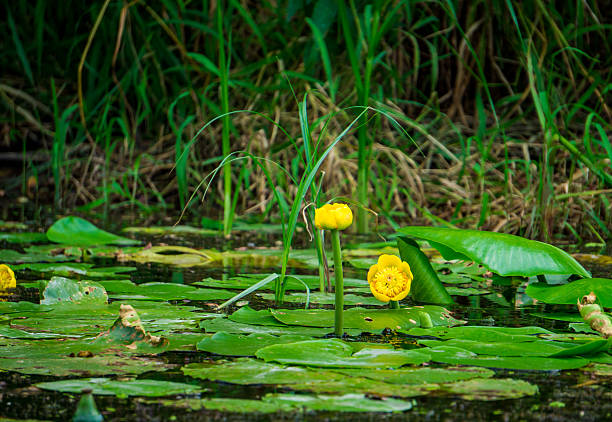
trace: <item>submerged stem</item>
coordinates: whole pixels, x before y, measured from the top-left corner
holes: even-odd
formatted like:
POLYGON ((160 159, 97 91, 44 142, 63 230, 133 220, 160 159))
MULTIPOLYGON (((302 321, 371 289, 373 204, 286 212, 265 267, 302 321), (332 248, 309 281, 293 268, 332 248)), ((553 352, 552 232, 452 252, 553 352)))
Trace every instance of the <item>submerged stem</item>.
POLYGON ((341 337, 343 334, 343 310, 344 306, 343 283, 343 278, 342 259, 339 230, 331 230, 331 238, 333 253, 334 264, 335 282, 335 335, 341 337))

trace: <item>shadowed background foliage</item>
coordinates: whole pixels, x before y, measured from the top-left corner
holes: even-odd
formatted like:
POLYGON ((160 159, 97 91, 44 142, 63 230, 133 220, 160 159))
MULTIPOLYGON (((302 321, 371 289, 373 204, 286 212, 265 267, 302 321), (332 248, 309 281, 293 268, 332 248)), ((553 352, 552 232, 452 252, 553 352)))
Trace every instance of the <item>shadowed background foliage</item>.
MULTIPOLYGON (((380 213, 381 221, 395 227, 408 221, 497 230, 550 241, 557 236, 579 242, 592 238, 603 243, 610 236, 612 185, 612 93, 612 15, 605 1, 394 1, 314 0, 258 1, 233 0, 85 1, 67 0, 59 7, 43 0, 6 3, 0 43, 1 175, 4 219, 14 198, 39 206, 51 203, 57 211, 69 209, 104 217, 118 211, 156 218, 162 212, 176 217, 196 191, 186 215, 225 218, 234 214, 258 220, 274 218, 277 209, 273 189, 290 205, 297 189, 279 165, 297 180, 307 166, 297 106, 307 92, 309 130, 321 139, 320 152, 367 106, 382 110, 400 123, 404 132, 373 111, 332 150, 322 167, 324 200, 339 196, 352 198, 380 213), (202 204, 200 183, 232 152, 245 151, 259 158, 259 166, 252 159, 228 160, 202 204), (224 115, 195 137, 198 130, 214 118, 234 109, 256 112, 224 115)), ((360 214, 359 231, 372 226, 360 214)))

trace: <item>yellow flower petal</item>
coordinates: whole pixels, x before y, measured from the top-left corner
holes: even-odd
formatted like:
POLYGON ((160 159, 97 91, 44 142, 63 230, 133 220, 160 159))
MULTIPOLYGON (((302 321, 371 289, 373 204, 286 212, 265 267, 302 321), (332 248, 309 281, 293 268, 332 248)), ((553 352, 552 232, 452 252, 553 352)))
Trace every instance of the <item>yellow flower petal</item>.
POLYGON ((370 267, 370 268, 367 275, 367 280, 370 285, 373 281, 374 275, 377 273, 378 269, 378 264, 375 264, 370 267))
POLYGON ((371 266, 367 276, 368 282, 373 295, 379 300, 386 302, 390 300, 398 301, 404 299, 408 294, 410 290, 413 277, 409 265, 396 256, 383 254, 379 258, 378 263, 371 266))
POLYGON ((344 230, 352 224, 353 218, 353 214, 349 207, 345 204, 335 203, 337 204, 327 204, 315 210, 315 225, 318 229, 333 230, 344 230))
POLYGON ((16 288, 16 281, 14 273, 10 267, 4 264, 0 264, 0 290, 5 290, 11 288, 16 288))
POLYGON ((400 266, 402 262, 399 257, 398 257, 394 255, 383 254, 378 258, 378 263, 380 267, 385 267, 394 266, 398 267, 400 266))

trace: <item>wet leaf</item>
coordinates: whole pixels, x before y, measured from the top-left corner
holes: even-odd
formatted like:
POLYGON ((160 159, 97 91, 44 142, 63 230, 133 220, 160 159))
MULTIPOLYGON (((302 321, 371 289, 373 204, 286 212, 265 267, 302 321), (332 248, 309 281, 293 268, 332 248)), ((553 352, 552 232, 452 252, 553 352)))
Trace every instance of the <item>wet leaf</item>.
POLYGON ((47 390, 75 393, 79 393, 84 389, 91 389, 93 395, 114 395, 122 397, 135 396, 142 396, 157 397, 181 394, 194 394, 203 391, 199 386, 189 384, 145 379, 141 380, 113 380, 106 378, 88 378, 90 379, 67 380, 51 382, 46 382, 35 384, 36 387, 47 390))
POLYGON ((47 236, 43 233, 31 232, 24 232, 20 233, 0 233, 0 241, 5 241, 9 243, 23 244, 40 243, 44 243, 48 242, 47 236))
POLYGON ((459 365, 477 366, 493 368, 523 370, 544 371, 574 369, 587 365, 589 360, 579 357, 556 358, 525 356, 519 357, 489 356, 480 356, 467 350, 450 346, 438 346, 438 347, 426 349, 426 352, 431 354, 431 361, 459 365))
POLYGON ((131 245, 138 244, 141 242, 116 235, 100 229, 88 221, 78 217, 71 216, 62 218, 54 223, 47 231, 46 235, 50 241, 57 243, 86 247, 90 246, 111 244, 122 245, 131 245))
POLYGON ((363 377, 394 384, 408 385, 437 384, 447 383, 475 378, 487 378, 491 377, 496 373, 487 369, 475 367, 457 367, 455 368, 409 368, 387 369, 333 369, 335 371, 355 377, 363 377))
POLYGON ((49 273, 54 276, 71 277, 75 275, 91 278, 116 278, 126 277, 123 273, 135 271, 136 267, 121 266, 123 267, 110 267, 92 268, 94 264, 82 263, 64 263, 60 264, 54 263, 30 263, 13 266, 13 270, 28 270, 40 273, 49 273))
MULTIPOLYGON (((321 328, 285 325, 281 326, 271 326, 253 325, 235 322, 225 318, 215 318, 201 321, 199 326, 208 333, 213 333, 223 331, 230 333, 237 334, 264 333, 275 335, 293 334, 294 335, 302 335, 314 337, 321 337, 329 334, 333 332, 333 328, 328 327, 321 328)), ((357 335, 361 333, 361 330, 352 330, 348 329, 344 332, 349 335, 357 335)))
POLYGON ((265 309, 256 311, 247 305, 247 306, 242 307, 228 317, 232 321, 244 324, 271 326, 285 326, 287 325, 282 323, 272 316, 269 309, 265 309))
POLYGON ((407 350, 392 350, 376 348, 364 348, 353 354, 353 348, 348 344, 336 339, 310 340, 286 344, 280 344, 264 347, 256 352, 257 357, 268 362, 272 361, 284 364, 311 366, 330 368, 393 368, 408 364, 419 364, 429 361, 430 357, 425 351, 407 350))
POLYGON ((612 307, 612 279, 596 278, 585 278, 565 284, 552 286, 544 283, 536 283, 528 285, 526 290, 526 294, 533 298, 546 303, 557 304, 568 304, 575 305, 584 296, 592 292, 597 296, 598 302, 602 307, 608 308, 612 307))
MULTIPOLYGON (((344 300, 345 305, 359 305, 382 306, 388 306, 388 304, 380 301, 370 295, 368 296, 362 296, 345 293, 344 300)), ((335 297, 334 293, 311 292, 309 296, 309 302, 315 304, 335 304, 335 297)), ((284 295, 284 302, 293 303, 305 303, 307 297, 306 293, 292 293, 284 295)), ((272 301, 275 299, 273 293, 269 294, 265 293, 256 294, 263 299, 272 301)))
POLYGON ((188 364, 182 368, 183 374, 196 378, 245 385, 265 384, 270 385, 282 385, 313 382, 328 382, 344 377, 339 373, 323 370, 312 370, 307 368, 295 366, 288 366, 262 362, 261 360, 241 358, 230 362, 221 362, 213 364, 198 363, 188 364))
POLYGON ((431 347, 443 346, 446 347, 451 346, 467 350, 480 355, 499 356, 550 356, 558 352, 563 352, 567 350, 567 346, 565 347, 552 341, 538 340, 534 338, 534 341, 528 342, 518 342, 514 343, 496 342, 487 343, 482 341, 458 339, 452 339, 444 341, 428 340, 420 340, 419 343, 431 347))
POLYGON ((394 399, 385 399, 375 400, 367 398, 363 395, 359 394, 348 394, 340 396, 335 395, 331 396, 324 395, 312 396, 301 394, 267 394, 262 400, 273 403, 288 404, 301 408, 305 408, 310 410, 325 411, 352 412, 400 412, 410 410, 414 404, 412 401, 406 401, 394 399))
POLYGON ((228 398, 212 398, 204 399, 187 399, 169 400, 155 401, 154 404, 161 404, 165 406, 169 406, 186 409, 192 411, 197 411, 203 409, 214 410, 223 412, 257 414, 258 413, 266 413, 289 412, 297 410, 293 405, 287 403, 275 402, 266 402, 259 400, 228 398))
MULTIPOLYGON (((420 325, 420 313, 428 313, 434 326, 445 325, 454 325, 462 323, 451 316, 449 311, 439 306, 428 305, 398 309, 375 309, 353 308, 344 311, 344 327, 363 330, 369 332, 376 333, 388 328, 395 330, 406 330, 420 325)), ((271 314, 278 320, 286 324, 319 327, 334 327, 334 310, 286 310, 280 309, 278 310, 271 310, 271 314)))
POLYGON ((129 299, 148 300, 179 300, 183 299, 207 301, 212 300, 227 299, 233 297, 234 293, 227 290, 200 288, 189 285, 173 283, 164 283, 156 282, 139 284, 135 284, 128 281, 120 282, 102 282, 109 292, 111 298, 127 300, 129 299))
POLYGON ((62 277, 52 277, 42 293, 41 305, 49 305, 61 302, 70 302, 76 304, 94 303, 99 304, 107 303, 108 296, 103 286, 98 283, 91 281, 76 281, 62 277))
POLYGON ((465 400, 480 400, 484 401, 491 400, 514 399, 534 395, 538 393, 538 387, 523 380, 509 379, 490 378, 488 379, 475 379, 457 382, 445 385, 443 389, 445 393, 458 396, 465 400))
POLYGON ((524 342, 528 342, 536 340, 538 335, 549 335, 554 333, 540 327, 500 327, 478 326, 460 326, 456 327, 435 327, 427 329, 419 328, 413 328, 403 332, 413 336, 426 336, 437 337, 443 339, 449 339, 454 338, 464 340, 472 340, 480 342, 500 342, 505 343, 524 342))
POLYGON ((222 332, 217 332, 211 337, 207 337, 201 340, 196 346, 198 350, 221 355, 234 356, 255 356, 256 351, 268 345, 290 343, 310 339, 308 336, 291 335, 274 336, 266 333, 261 334, 239 335, 222 332))
POLYGON ((447 260, 458 259, 474 261, 480 263, 490 270, 502 276, 533 276, 541 274, 576 274, 586 278, 591 276, 577 261, 564 251, 548 244, 508 234, 475 230, 467 230, 436 227, 421 227, 413 226, 400 229, 400 233, 427 241, 441 253, 447 260))

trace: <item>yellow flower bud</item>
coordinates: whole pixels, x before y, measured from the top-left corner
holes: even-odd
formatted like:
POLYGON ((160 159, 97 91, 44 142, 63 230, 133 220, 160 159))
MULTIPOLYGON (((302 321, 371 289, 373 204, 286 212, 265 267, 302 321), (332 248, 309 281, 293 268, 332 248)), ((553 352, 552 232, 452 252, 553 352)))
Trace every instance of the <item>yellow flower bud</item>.
POLYGON ((353 216, 351 209, 345 204, 335 203, 333 204, 327 204, 315 210, 315 225, 318 229, 335 230, 344 230, 352 224, 353 216))
POLYGON ((413 277, 409 265, 396 256, 384 254, 379 257, 377 264, 370 267, 367 277, 371 291, 376 298, 382 302, 397 301, 404 299, 408 294, 410 290, 413 277))
POLYGON ((0 264, 0 291, 6 290, 10 288, 16 288, 16 281, 14 273, 10 267, 4 264, 0 264))

